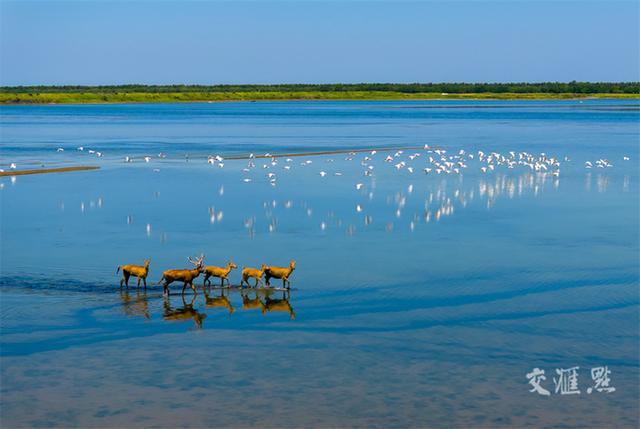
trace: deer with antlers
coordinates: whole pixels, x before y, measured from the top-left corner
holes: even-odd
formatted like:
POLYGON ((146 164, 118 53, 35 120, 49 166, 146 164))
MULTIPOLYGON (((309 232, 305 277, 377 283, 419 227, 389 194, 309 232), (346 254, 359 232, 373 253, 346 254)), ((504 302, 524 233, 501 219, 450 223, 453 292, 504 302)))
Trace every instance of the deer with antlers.
POLYGON ((126 265, 118 266, 116 273, 119 273, 121 269, 123 277, 120 281, 120 289, 124 283, 128 289, 128 281, 131 276, 138 278, 137 287, 141 286, 140 285, 140 281, 142 280, 144 284, 145 290, 147 285, 146 280, 149 270, 150 260, 146 259, 145 258, 143 266, 137 265, 126 265))
POLYGON ((244 267, 242 271, 242 279, 240 285, 242 288, 243 283, 247 283, 247 287, 251 287, 247 280, 250 278, 256 279, 254 287, 257 287, 258 283, 263 284, 262 277, 265 271, 269 267, 262 263, 261 269, 257 269, 248 267, 244 267))
POLYGON ((204 271, 203 264, 204 255, 202 253, 201 256, 195 259, 195 260, 188 256, 188 261, 194 265, 194 269, 172 269, 163 272, 163 275, 158 284, 164 281, 163 286, 163 295, 170 295, 169 284, 175 281, 179 281, 183 282, 182 294, 183 295, 188 284, 191 287, 194 293, 197 294, 196 288, 193 284, 193 280, 198 277, 200 273, 204 271))
POLYGON ((229 261, 226 267, 210 266, 205 266, 204 271, 204 278, 203 287, 206 286, 207 282, 211 285, 210 277, 216 277, 221 279, 221 287, 224 286, 224 281, 226 280, 228 285, 230 285, 228 278, 228 276, 232 269, 238 268, 233 261, 229 261))
POLYGON ((289 277, 296 267, 296 262, 291 259, 289 267, 280 267, 268 266, 265 271, 265 275, 266 285, 270 287, 270 279, 273 278, 282 279, 283 283, 283 288, 287 286, 287 284, 290 289, 290 284, 289 277))

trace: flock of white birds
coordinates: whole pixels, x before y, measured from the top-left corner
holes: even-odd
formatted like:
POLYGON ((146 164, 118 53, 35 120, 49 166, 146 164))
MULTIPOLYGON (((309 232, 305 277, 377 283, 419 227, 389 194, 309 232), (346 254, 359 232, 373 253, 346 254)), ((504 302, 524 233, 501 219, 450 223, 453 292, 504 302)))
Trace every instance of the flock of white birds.
MULTIPOLYGON (((474 160, 480 172, 489 173, 498 168, 514 169, 519 167, 538 172, 546 172, 559 177, 562 163, 570 162, 569 157, 558 158, 542 153, 537 155, 524 151, 519 152, 511 151, 505 154, 493 151, 486 153, 480 150, 476 152, 468 152, 463 149, 451 152, 445 149, 432 147, 425 145, 423 151, 407 153, 400 149, 384 157, 384 162, 398 171, 405 171, 410 174, 421 171, 425 174, 462 174, 474 160), (419 162, 422 157, 423 163, 419 162)), ((242 169, 242 173, 249 173, 253 170, 260 169, 265 170, 265 177, 273 185, 277 184, 279 166, 283 172, 292 170, 296 165, 292 157, 283 158, 266 153, 258 158, 253 154, 249 154, 247 165, 242 169)), ((344 160, 361 166, 363 176, 373 176, 375 168, 373 161, 379 150, 373 150, 359 153, 365 156, 357 157, 357 152, 349 152, 344 160)), ((594 161, 587 161, 583 164, 586 169, 597 168, 610 168, 614 166, 609 159, 601 158, 594 161)), ((209 155, 206 163, 224 169, 225 159, 219 155, 209 155)), ((104 156, 102 152, 81 146, 76 148, 76 152, 85 152, 100 158, 104 156)), ((138 158, 149 164, 154 158, 165 159, 167 155, 161 152, 154 157, 147 155, 138 158)), ((323 178, 329 175, 342 176, 342 172, 337 170, 330 173, 323 168, 317 173, 323 178)), ((298 163, 302 168, 314 163, 310 158, 298 163)), ((122 161, 129 164, 137 159, 132 156, 125 156, 122 161)), ((9 170, 17 170, 17 164, 13 161, 9 166, 9 170)), ((243 182, 250 183, 254 179, 250 177, 243 177, 243 182)), ((334 158, 327 158, 325 163, 334 163, 334 158)), ((624 155, 622 161, 629 161, 631 157, 624 155)), ((65 148, 59 147, 56 152, 64 152, 65 148)), ((363 185, 358 183, 355 188, 359 189, 363 185)), ((189 155, 185 155, 185 159, 189 161, 189 155)), ((159 172, 159 168, 153 170, 159 172)))
MULTIPOLYGON (((308 178, 316 174, 320 181, 332 177, 349 176, 355 182, 342 182, 348 186, 354 186, 359 196, 354 203, 355 212, 367 226, 374 222, 370 213, 376 180, 368 181, 364 178, 375 179, 378 170, 386 170, 387 174, 403 173, 407 178, 416 173, 427 175, 449 177, 462 176, 465 171, 472 170, 480 178, 467 188, 457 185, 452 189, 443 182, 430 182, 437 186, 429 188, 422 209, 409 214, 409 226, 412 231, 420 221, 426 223, 453 214, 456 206, 464 207, 475 198, 486 199, 487 208, 492 207, 496 199, 502 195, 511 198, 530 190, 536 195, 544 188, 547 178, 552 179, 557 188, 561 167, 571 162, 569 157, 550 156, 545 153, 534 154, 524 151, 495 152, 451 150, 426 146, 420 151, 404 149, 386 151, 373 149, 365 151, 336 153, 310 157, 314 154, 303 154, 287 156, 275 156, 268 153, 258 156, 252 154, 242 159, 225 160, 221 155, 211 155, 206 158, 207 164, 223 170, 226 162, 231 162, 240 173, 242 182, 264 181, 275 187, 281 174, 289 175, 292 170, 304 169, 308 178), (502 174, 518 168, 518 174, 502 174)), ((407 200, 414 191, 414 184, 405 184, 406 189, 387 195, 385 204, 392 206, 393 214, 384 221, 386 231, 394 229, 394 220, 403 217, 407 200)), ((332 211, 321 216, 314 216, 314 210, 305 202, 298 202, 297 206, 302 207, 308 218, 318 218, 320 230, 332 227, 344 228, 349 236, 355 232, 356 226, 348 220, 344 221, 332 211)), ((269 233, 274 232, 278 227, 278 217, 275 211, 276 206, 292 209, 294 205, 290 199, 281 204, 274 200, 264 203, 269 233)), ((161 166, 157 161, 168 157, 165 153, 160 153, 155 156, 125 156, 123 162, 130 163, 140 161, 161 166)), ((584 169, 600 168, 605 169, 613 167, 612 161, 604 158, 584 162, 584 169)), ((208 216, 211 224, 223 222, 224 212, 210 206, 208 216)), ((256 218, 252 216, 244 220, 244 225, 251 235, 255 234, 256 218)), ((102 152, 78 146, 75 151, 102 158, 102 152)), ((597 181, 598 190, 603 190, 608 184, 601 176, 597 181)), ((146 234, 151 237, 152 231, 151 224, 146 224, 146 234)), ((220 186, 219 196, 224 195, 224 186, 220 186)), ((86 210, 84 202, 80 205, 82 213, 86 210)), ((622 161, 629 161, 631 157, 624 155, 622 161)), ((11 163, 10 169, 17 169, 16 163, 11 163)), ((64 152, 64 148, 58 148, 56 152, 64 152)), ((96 207, 103 205, 101 199, 96 207)), ((126 222, 131 224, 131 215, 126 222)), ((91 201, 88 207, 94 207, 91 201)), ((153 168, 156 173, 160 168, 153 168)), ((186 161, 191 160, 187 154, 186 161)))

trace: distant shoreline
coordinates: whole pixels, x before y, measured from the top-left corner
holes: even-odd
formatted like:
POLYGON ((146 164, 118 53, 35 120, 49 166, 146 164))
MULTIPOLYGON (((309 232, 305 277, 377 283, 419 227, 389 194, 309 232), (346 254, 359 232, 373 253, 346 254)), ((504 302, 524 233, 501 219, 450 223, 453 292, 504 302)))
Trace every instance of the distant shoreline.
POLYGON ((640 94, 626 93, 597 93, 589 94, 567 93, 495 93, 491 92, 475 93, 410 93, 390 91, 273 91, 219 92, 45 92, 39 93, 17 92, 0 92, 0 104, 9 105, 52 104, 98 104, 207 102, 301 101, 324 100, 340 101, 359 100, 365 101, 406 100, 571 100, 597 98, 624 99, 640 99, 640 94))

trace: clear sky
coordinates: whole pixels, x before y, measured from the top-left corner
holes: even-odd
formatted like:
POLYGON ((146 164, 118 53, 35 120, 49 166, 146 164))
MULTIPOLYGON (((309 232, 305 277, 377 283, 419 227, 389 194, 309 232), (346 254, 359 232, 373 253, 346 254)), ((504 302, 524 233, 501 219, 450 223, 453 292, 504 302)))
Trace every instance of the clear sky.
POLYGON ((12 1, 0 0, 0 85, 62 84, 182 83, 197 84, 236 83, 409 82, 594 81, 640 81, 639 34, 640 8, 638 1, 523 1, 364 1, 205 1, 12 1))

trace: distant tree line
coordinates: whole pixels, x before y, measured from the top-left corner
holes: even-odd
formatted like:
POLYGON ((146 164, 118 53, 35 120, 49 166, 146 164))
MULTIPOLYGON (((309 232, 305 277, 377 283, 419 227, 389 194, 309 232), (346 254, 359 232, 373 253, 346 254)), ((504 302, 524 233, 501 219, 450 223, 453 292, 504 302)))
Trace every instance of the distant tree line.
POLYGON ((331 84, 287 84, 265 85, 130 85, 96 86, 0 86, 0 92, 9 93, 102 93, 106 94, 129 93, 166 93, 201 92, 221 93, 232 92, 272 92, 276 91, 289 92, 315 91, 322 92, 374 91, 408 93, 448 93, 452 94, 475 93, 541 93, 558 94, 562 93, 583 94, 597 94, 601 93, 620 94, 640 94, 640 82, 579 82, 574 81, 566 83, 558 82, 524 83, 413 83, 407 84, 385 83, 331 84))

